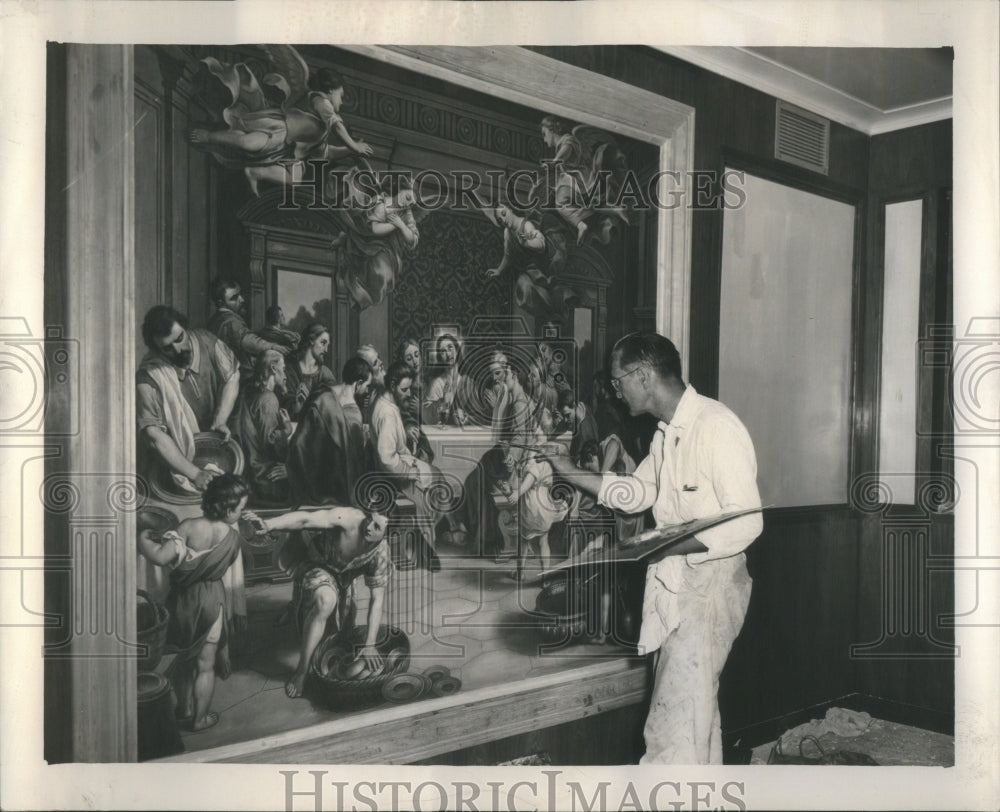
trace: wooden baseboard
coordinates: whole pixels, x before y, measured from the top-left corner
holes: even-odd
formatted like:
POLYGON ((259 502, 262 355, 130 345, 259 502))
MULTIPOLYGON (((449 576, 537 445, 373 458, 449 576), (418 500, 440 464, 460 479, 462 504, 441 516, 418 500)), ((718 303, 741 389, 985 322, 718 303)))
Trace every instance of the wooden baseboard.
POLYGON ((646 698, 647 672, 644 662, 616 657, 605 662, 448 697, 375 710, 353 716, 259 739, 165 758, 159 761, 180 762, 378 764, 406 764, 527 732, 550 727, 641 702, 646 698))

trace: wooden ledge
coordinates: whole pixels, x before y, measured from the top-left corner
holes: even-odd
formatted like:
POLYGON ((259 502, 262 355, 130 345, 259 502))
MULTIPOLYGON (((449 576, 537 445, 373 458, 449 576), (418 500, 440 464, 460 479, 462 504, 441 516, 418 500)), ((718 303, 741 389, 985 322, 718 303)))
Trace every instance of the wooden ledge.
POLYGON ((622 657, 499 686, 486 687, 448 697, 383 708, 263 738, 156 760, 160 762, 205 762, 291 764, 405 764, 516 735, 561 724, 643 701, 647 691, 647 670, 642 660, 622 657))

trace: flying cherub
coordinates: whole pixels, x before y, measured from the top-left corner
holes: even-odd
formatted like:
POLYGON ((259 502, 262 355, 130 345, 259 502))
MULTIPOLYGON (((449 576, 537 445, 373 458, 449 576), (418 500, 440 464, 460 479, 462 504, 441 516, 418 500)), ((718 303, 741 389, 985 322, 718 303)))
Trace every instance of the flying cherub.
POLYGON ((549 160, 554 170, 551 176, 555 188, 548 188, 549 173, 544 172, 534 190, 543 208, 552 207, 575 231, 578 245, 590 231, 602 244, 607 244, 616 223, 629 223, 624 209, 615 202, 621 187, 626 169, 624 154, 608 132, 585 125, 572 126, 564 120, 552 115, 542 118, 541 131, 545 145, 554 151, 554 156, 549 160), (591 229, 592 222, 596 219, 596 228, 591 229))
POLYGON ((338 160, 353 155, 363 158, 372 154, 371 146, 351 136, 339 114, 344 94, 343 79, 330 68, 321 68, 311 76, 307 64, 295 49, 288 45, 270 45, 263 48, 276 71, 265 75, 262 84, 275 88, 283 99, 277 107, 267 96, 251 70, 245 63, 225 64, 211 57, 202 60, 230 93, 233 102, 221 112, 228 128, 224 130, 192 129, 189 136, 191 143, 207 149, 224 165, 243 169, 254 194, 258 194, 258 181, 264 180, 280 184, 290 184, 302 181, 306 159, 338 160))

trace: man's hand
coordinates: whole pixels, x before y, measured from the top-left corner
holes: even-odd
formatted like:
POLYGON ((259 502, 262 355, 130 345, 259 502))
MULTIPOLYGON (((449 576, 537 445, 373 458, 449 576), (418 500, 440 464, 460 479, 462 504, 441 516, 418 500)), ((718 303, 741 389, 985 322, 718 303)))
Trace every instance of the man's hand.
POLYGON ((231 438, 231 431, 225 423, 214 424, 210 427, 210 431, 219 432, 222 436, 224 441, 229 441, 231 438))
POLYGON ((360 650, 359 659, 363 659, 368 668, 371 672, 376 673, 383 667, 383 658, 375 645, 366 645, 360 650))
POLYGON ((292 422, 289 414, 285 408, 279 408, 279 418, 285 431, 290 432, 292 429, 292 422))
POLYGON ((408 439, 411 443, 415 444, 419 441, 420 431, 420 427, 416 424, 411 424, 406 430, 406 434, 408 439))
POLYGON ((208 484, 219 475, 217 472, 205 469, 201 469, 192 481, 195 487, 200 491, 204 491, 208 484))
POLYGON ((500 275, 501 272, 499 268, 490 268, 485 271, 485 276, 488 278, 495 278, 500 275))
POLYGON ((265 521, 254 512, 246 510, 241 514, 241 519, 251 524, 254 529, 256 535, 263 535, 270 531, 265 521))
POLYGON ((287 472, 285 464, 278 463, 268 470, 264 477, 267 481, 274 482, 283 479, 287 479, 287 472))
POLYGON ((572 460, 569 456, 565 447, 561 443, 548 442, 537 446, 534 450, 537 456, 548 462, 557 473, 572 473, 578 470, 572 460))

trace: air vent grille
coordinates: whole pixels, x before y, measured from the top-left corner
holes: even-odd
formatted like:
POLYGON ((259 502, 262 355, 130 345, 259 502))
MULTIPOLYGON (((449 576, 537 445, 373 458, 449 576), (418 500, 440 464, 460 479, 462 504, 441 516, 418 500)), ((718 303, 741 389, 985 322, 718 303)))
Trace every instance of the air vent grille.
POLYGON ((778 100, 776 108, 775 151, 775 158, 824 174, 828 174, 829 154, 829 120, 778 100))

